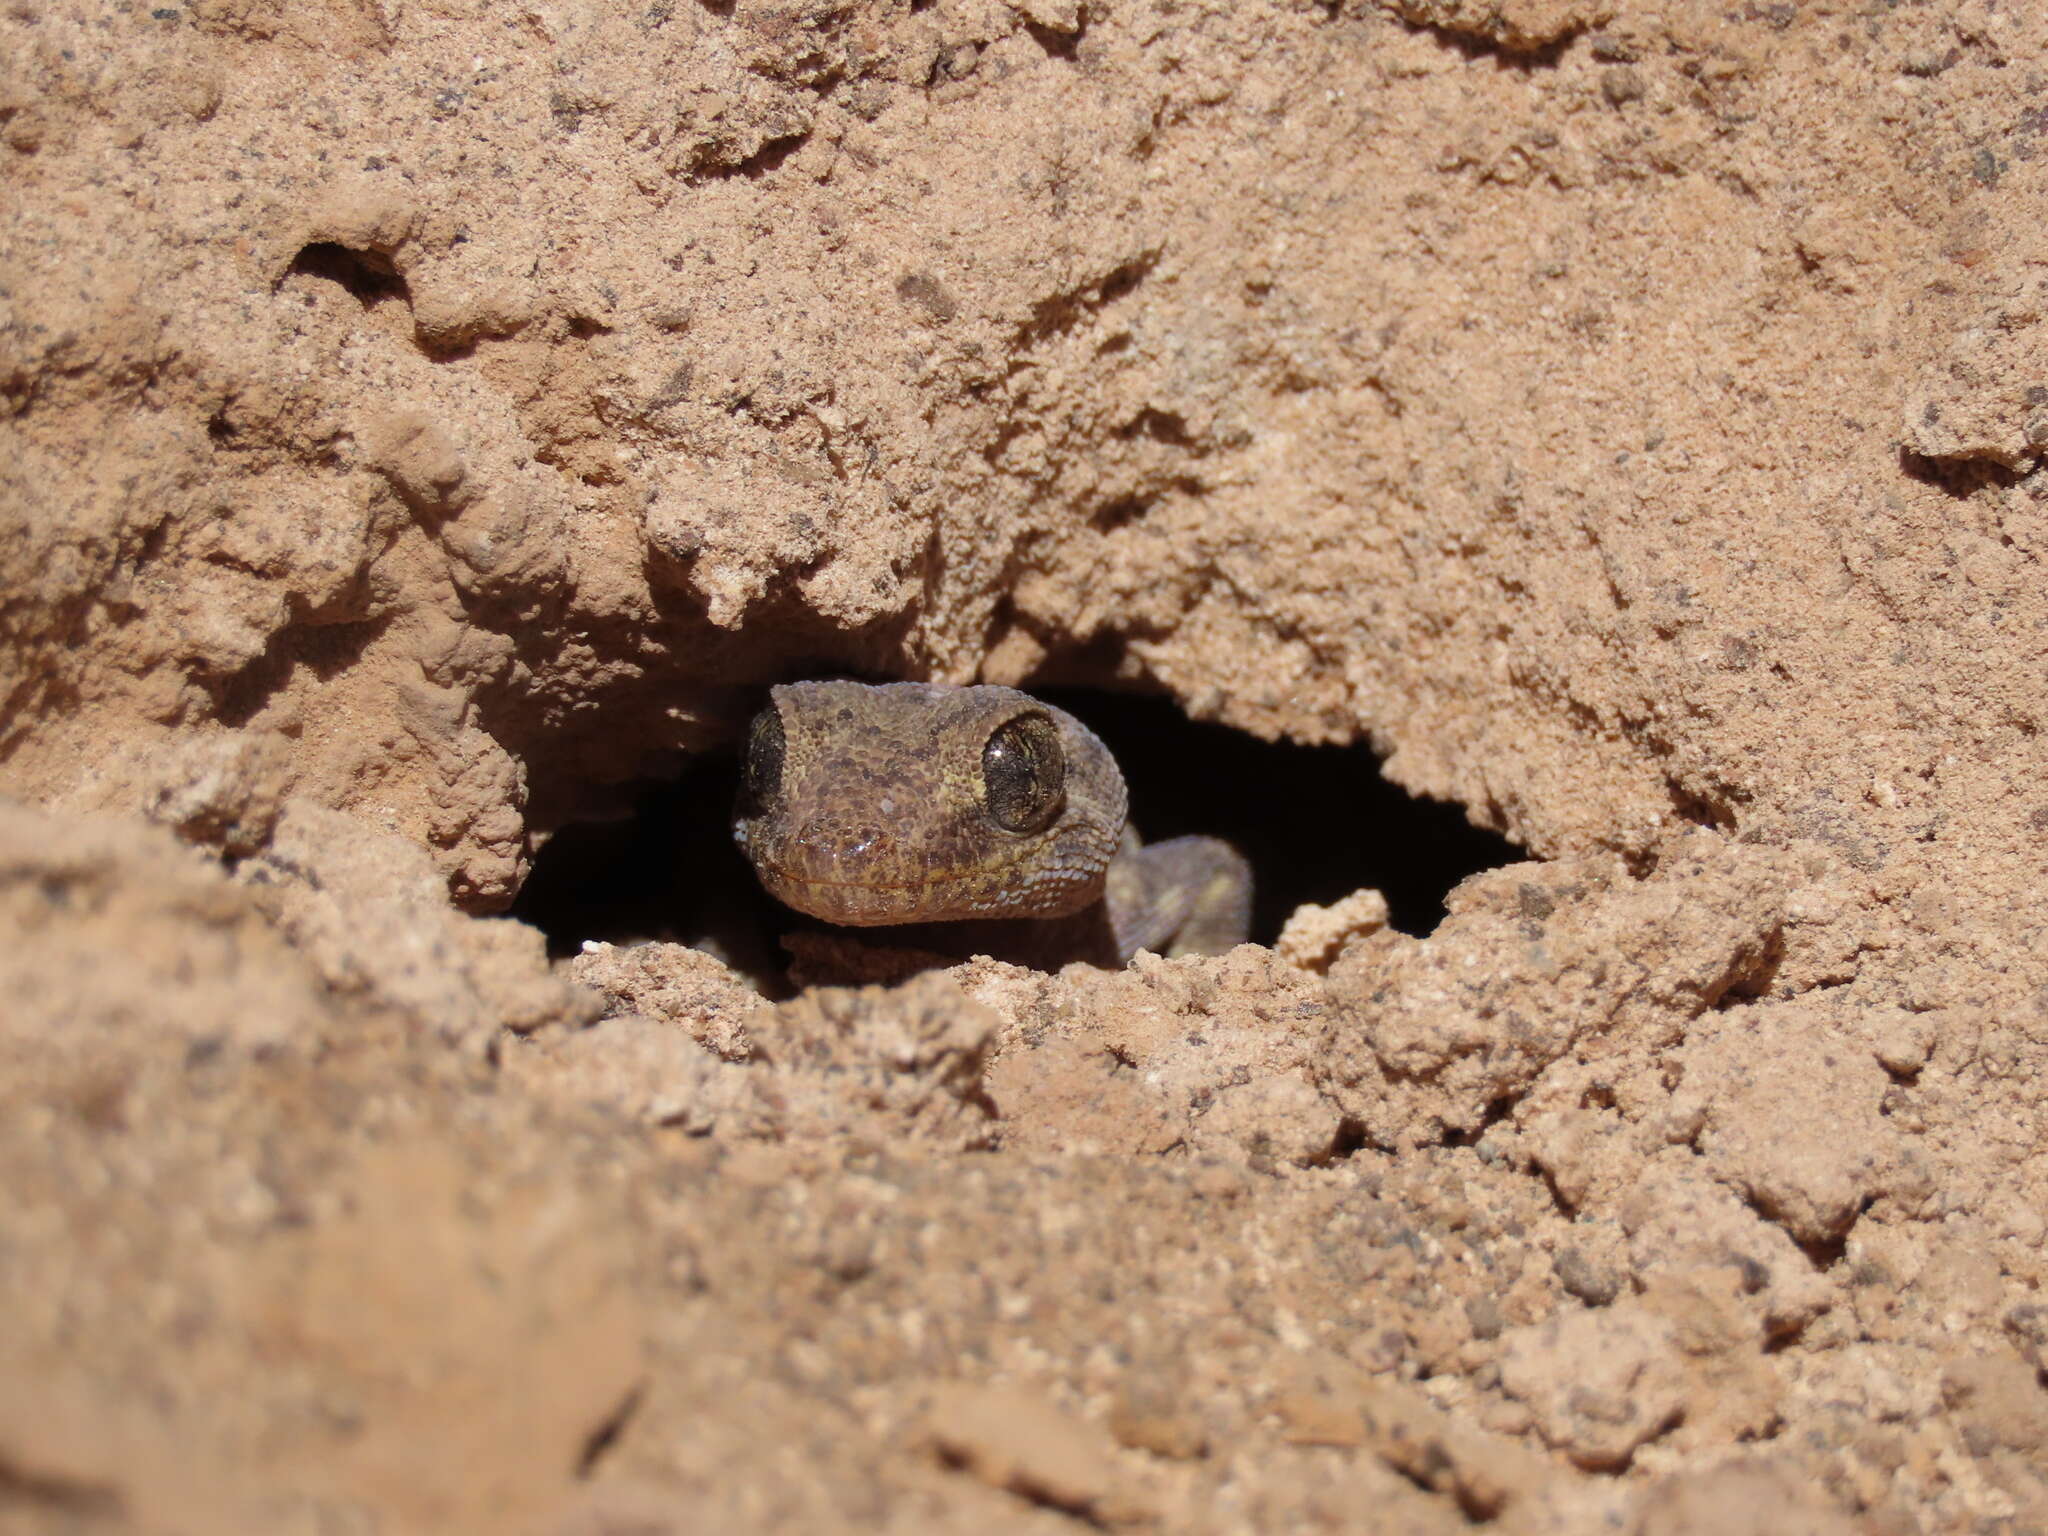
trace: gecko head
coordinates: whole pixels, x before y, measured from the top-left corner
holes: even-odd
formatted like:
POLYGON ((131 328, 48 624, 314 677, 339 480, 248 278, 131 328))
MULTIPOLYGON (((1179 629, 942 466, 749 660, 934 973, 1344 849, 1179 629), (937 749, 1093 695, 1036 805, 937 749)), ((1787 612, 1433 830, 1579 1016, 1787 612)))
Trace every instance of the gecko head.
POLYGON ((791 906, 831 922, 860 926, 981 918, 1062 916, 1095 902, 1123 831, 1127 794, 1108 749, 1072 716, 1008 687, 904 683, 876 685, 834 681, 780 685, 750 725, 733 828, 735 838, 771 894, 791 906))

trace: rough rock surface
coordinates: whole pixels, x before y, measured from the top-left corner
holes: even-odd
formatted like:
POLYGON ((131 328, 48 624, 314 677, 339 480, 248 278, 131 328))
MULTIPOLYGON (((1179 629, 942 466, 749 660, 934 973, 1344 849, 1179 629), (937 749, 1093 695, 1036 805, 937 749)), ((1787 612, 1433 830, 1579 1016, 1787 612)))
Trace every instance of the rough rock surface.
MULTIPOLYGON (((1698 1533, 2048 1529, 2048 953, 2037 901, 2048 830, 2048 32, 2025 4, 1560 0, 774 0, 452 7, 411 0, 15 0, 0 10, 0 1368, 0 1531, 1311 1530, 1698 1533), (827 673, 1149 690, 1259 737, 1370 744, 1405 789, 1457 802, 1528 855, 1460 886, 1432 935, 1394 933, 1374 892, 1299 913, 1276 947, 1107 972, 870 959, 886 987, 779 989, 758 945, 597 949, 551 964, 538 933, 502 917, 550 835, 727 746, 766 682, 827 673)), ((848 960, 817 934, 798 939, 798 982, 848 960)))

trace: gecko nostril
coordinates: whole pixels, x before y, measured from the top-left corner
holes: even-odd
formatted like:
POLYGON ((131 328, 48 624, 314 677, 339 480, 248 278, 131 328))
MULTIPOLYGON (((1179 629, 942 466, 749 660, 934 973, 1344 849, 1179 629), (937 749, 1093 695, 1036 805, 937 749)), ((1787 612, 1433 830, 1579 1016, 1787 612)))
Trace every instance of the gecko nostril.
POLYGON ((877 856, 887 851, 891 841, 889 833, 881 824, 869 822, 850 823, 841 819, 827 816, 814 818, 804 823, 797 837, 798 844, 812 853, 841 860, 861 859, 877 856))

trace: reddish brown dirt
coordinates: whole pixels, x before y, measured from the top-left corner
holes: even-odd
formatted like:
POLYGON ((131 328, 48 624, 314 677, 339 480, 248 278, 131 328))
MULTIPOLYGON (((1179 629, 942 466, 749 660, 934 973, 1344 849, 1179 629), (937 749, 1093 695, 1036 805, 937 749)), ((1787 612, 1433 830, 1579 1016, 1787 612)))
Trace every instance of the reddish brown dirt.
MULTIPOLYGON (((2048 952, 2037 901, 2048 834, 2048 23, 2028 1, 1635 5, 1588 0, 821 0, 459 6, 422 0, 8 1, 0 17, 0 1531, 1312 1530, 1699 1533, 2048 1531, 2048 952), (1375 894, 1299 915, 1276 949, 1052 975, 982 961, 888 985, 765 997, 713 955, 667 942, 548 963, 538 933, 502 918, 549 834, 728 744, 764 682, 821 672, 1147 690, 1260 737, 1371 744, 1394 780, 1513 838, 1527 858, 1462 884, 1427 938, 1389 932, 1375 894)), ((798 980, 863 964, 813 936, 798 980)))

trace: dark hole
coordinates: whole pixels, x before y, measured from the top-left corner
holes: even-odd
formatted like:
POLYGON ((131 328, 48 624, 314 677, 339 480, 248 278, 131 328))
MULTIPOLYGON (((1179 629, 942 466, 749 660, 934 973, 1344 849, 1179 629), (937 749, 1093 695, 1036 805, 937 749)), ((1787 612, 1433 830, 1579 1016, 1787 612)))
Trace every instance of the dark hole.
POLYGON ((629 942, 653 939, 707 946, 750 975, 771 974, 782 966, 776 938, 802 920, 768 896, 731 840, 730 824, 737 758, 718 756, 691 760, 678 782, 641 787, 619 820, 573 823, 561 829, 542 848, 509 914, 541 929, 553 958, 574 954, 585 941, 629 942))
POLYGON ((1082 32, 1063 33, 1027 19, 1023 23, 1024 30, 1049 57, 1065 60, 1071 60, 1077 57, 1082 32))
POLYGON ((1500 835, 1472 827, 1461 807, 1417 799, 1383 778, 1370 749, 1269 744, 1226 727, 1189 721, 1167 700, 1048 689, 1044 697, 1086 721, 1115 753, 1131 788, 1132 820, 1147 840, 1204 832, 1231 841, 1250 859, 1256 879, 1253 940, 1270 944, 1293 909, 1305 901, 1326 905, 1365 885, 1379 888, 1388 900, 1393 927, 1418 936, 1432 930, 1443 915, 1443 896, 1470 874, 1527 857, 1500 835))
POLYGON ((576 1474, 579 1479, 589 1479, 596 1471, 600 1462, 616 1445, 628 1423, 639 1407, 642 1391, 637 1385, 616 1405, 611 1413, 589 1434, 578 1456, 576 1474))
POLYGON ((367 308, 389 298, 410 299, 408 286, 384 254, 373 251, 360 251, 332 242, 313 242, 302 248, 288 270, 288 274, 313 276, 337 283, 367 308))
POLYGON ((1939 459, 1923 456, 1901 445, 1898 454, 1899 467, 1908 478, 1939 489, 1956 499, 1965 499, 1986 488, 2005 488, 2017 483, 2022 477, 2015 471, 1995 462, 1981 459, 1939 459))
MULTIPOLYGON (((1385 893, 1396 929, 1425 935, 1441 920, 1445 893, 1469 875, 1525 857, 1503 837, 1471 826, 1460 807, 1415 799, 1383 778, 1369 749, 1267 744, 1229 728, 1189 721, 1169 701, 1088 691, 1042 690, 1040 696, 1080 718, 1099 734, 1117 757, 1130 786, 1133 822, 1149 841, 1200 832, 1229 839, 1250 859, 1257 879, 1252 939, 1270 944, 1291 912, 1303 902, 1328 904, 1365 885, 1385 893)), ((543 930, 555 955, 571 953, 585 940, 706 940, 755 975, 779 969, 779 935, 811 924, 767 898, 730 840, 728 825, 737 761, 726 757, 696 759, 679 783, 645 788, 625 820, 565 826, 543 849, 511 913, 543 930)))

